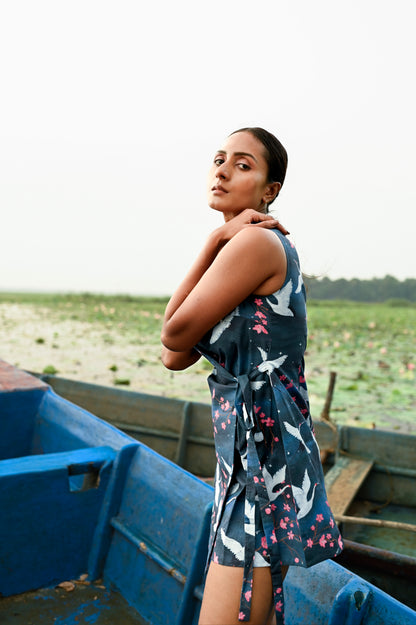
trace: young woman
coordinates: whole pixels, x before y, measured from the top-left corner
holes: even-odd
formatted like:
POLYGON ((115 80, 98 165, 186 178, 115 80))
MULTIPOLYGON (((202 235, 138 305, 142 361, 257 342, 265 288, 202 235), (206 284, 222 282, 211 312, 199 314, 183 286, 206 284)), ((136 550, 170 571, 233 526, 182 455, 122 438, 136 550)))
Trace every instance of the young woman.
POLYGON ((224 224, 211 233, 195 262, 167 305, 162 332, 162 361, 168 369, 179 370, 189 367, 203 354, 215 367, 209 379, 217 463, 208 568, 199 625, 232 625, 243 621, 258 625, 274 622, 283 623, 283 579, 289 565, 309 566, 340 553, 342 542, 327 502, 319 451, 313 434, 304 374, 303 357, 306 345, 306 318, 305 293, 297 254, 283 227, 268 214, 268 207, 278 195, 285 178, 287 159, 286 150, 273 135, 260 128, 245 128, 231 134, 216 154, 209 174, 208 205, 223 214, 224 224))

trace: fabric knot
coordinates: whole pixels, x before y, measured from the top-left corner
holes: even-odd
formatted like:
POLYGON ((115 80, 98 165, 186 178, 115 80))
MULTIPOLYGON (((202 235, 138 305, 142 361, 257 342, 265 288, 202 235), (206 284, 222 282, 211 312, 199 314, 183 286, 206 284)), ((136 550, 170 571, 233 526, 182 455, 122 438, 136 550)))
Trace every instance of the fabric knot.
POLYGON ((302 396, 295 388, 286 386, 280 368, 282 356, 264 366, 266 361, 246 374, 234 375, 210 356, 206 356, 216 369, 209 378, 212 395, 219 407, 213 410, 214 432, 219 471, 215 487, 214 514, 208 562, 211 556, 215 539, 223 542, 222 549, 233 550, 238 545, 238 559, 244 567, 240 604, 239 621, 250 621, 254 561, 257 554, 255 538, 258 525, 251 523, 257 514, 265 543, 261 550, 270 563, 276 619, 278 625, 283 625, 284 605, 281 565, 310 566, 335 555, 342 549, 338 531, 328 505, 318 448, 309 424, 300 409, 302 396), (228 519, 226 505, 232 501, 230 489, 235 471, 235 458, 236 448, 240 454, 238 471, 244 471, 244 480, 241 484, 245 515, 244 534, 225 545, 223 536, 227 537, 221 524, 224 516, 228 519), (259 397, 263 398, 261 411, 259 397), (269 456, 264 460, 265 450, 269 456))

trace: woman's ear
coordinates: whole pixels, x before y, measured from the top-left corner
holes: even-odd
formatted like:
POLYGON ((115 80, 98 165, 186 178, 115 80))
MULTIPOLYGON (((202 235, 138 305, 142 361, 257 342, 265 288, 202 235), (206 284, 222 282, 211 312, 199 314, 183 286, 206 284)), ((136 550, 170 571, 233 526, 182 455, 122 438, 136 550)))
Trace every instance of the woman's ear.
POLYGON ((280 182, 274 182, 267 185, 265 193, 262 200, 268 204, 274 200, 278 194, 282 186, 280 182))

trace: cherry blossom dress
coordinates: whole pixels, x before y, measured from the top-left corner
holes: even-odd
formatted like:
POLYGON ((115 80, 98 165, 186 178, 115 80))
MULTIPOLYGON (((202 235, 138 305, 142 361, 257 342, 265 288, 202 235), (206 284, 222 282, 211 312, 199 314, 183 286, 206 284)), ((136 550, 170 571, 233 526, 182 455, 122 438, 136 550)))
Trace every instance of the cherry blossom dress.
POLYGON ((277 624, 284 623, 284 605, 281 565, 294 565, 308 567, 338 554, 342 548, 342 541, 327 501, 318 445, 314 437, 304 373, 304 354, 307 336, 305 293, 296 250, 287 238, 275 230, 285 249, 287 260, 287 273, 283 286, 271 296, 251 295, 207 333, 196 347, 213 365, 214 369, 208 379, 212 401, 212 416, 217 460, 214 501, 208 559, 224 565, 244 567, 244 572, 239 617, 241 621, 249 621, 254 567, 270 565, 277 624))

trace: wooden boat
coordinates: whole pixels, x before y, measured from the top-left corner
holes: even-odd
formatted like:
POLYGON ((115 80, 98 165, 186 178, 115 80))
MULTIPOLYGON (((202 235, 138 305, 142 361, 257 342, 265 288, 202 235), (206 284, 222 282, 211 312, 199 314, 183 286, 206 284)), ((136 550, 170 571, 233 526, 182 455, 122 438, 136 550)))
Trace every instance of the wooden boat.
MULTIPOLYGON (((46 383, 0 361, 0 622, 4 625, 57 623, 61 625, 93 622, 99 625, 111 623, 159 625, 196 625, 203 588, 203 580, 213 488, 139 441, 58 394, 46 383)), ((408 625, 416 623, 416 612, 336 562, 325 562, 307 570, 294 566, 285 582, 287 590, 287 624, 346 625, 365 623, 371 625, 408 625)), ((186 440, 192 435, 192 425, 188 422, 186 440)), ((183 442, 185 462, 189 447, 183 442)))
MULTIPOLYGON (((416 609, 416 455, 416 436, 344 426, 336 427, 330 422, 317 420, 314 425, 324 464, 329 499, 343 533, 345 549, 337 561, 402 601, 416 609)), ((57 393, 114 425, 192 473, 208 481, 214 474, 216 461, 214 450, 210 405, 157 396, 45 375, 41 376, 57 393)), ((329 414, 329 402, 323 412, 329 414)), ((332 393, 334 381, 332 377, 330 386, 332 393)))

